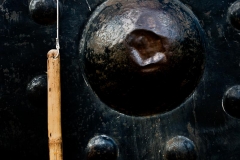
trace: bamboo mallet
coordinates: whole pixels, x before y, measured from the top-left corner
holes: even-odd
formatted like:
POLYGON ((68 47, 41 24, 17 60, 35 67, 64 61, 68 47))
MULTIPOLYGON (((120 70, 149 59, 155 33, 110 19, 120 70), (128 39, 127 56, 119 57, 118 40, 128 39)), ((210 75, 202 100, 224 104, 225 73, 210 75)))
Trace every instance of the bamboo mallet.
POLYGON ((62 136, 61 125, 61 96, 60 75, 60 55, 58 54, 59 50, 53 49, 48 52, 47 56, 48 58, 47 63, 47 67, 48 87, 48 130, 49 150, 49 156, 50 160, 62 160, 63 158, 62 136))
POLYGON ((58 50, 53 49, 48 52, 47 57, 48 57, 47 64, 48 87, 48 128, 49 148, 49 154, 50 160, 61 160, 63 159, 62 150, 62 141, 61 120, 61 96, 60 75, 60 55, 58 54, 58 50))
POLYGON ((60 72, 60 56, 59 51, 60 47, 59 42, 59 0, 57 0, 57 30, 56 45, 56 49, 53 49, 48 52, 47 56, 48 60, 47 61, 48 93, 48 130, 49 152, 49 159, 52 160, 63 160, 63 152, 62 139, 61 118, 61 93, 60 72))

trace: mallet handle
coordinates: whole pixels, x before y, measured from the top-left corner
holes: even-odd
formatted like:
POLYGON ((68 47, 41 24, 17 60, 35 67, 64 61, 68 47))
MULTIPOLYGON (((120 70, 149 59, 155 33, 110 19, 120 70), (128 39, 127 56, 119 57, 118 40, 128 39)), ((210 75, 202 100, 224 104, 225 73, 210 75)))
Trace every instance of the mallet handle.
POLYGON ((53 49, 48 52, 47 56, 48 58, 47 63, 47 67, 48 87, 48 130, 49 150, 49 156, 50 160, 62 160, 63 158, 62 140, 61 121, 61 95, 60 74, 60 54, 59 56, 57 49, 53 49), (55 57, 58 55, 58 57, 56 59, 55 57))

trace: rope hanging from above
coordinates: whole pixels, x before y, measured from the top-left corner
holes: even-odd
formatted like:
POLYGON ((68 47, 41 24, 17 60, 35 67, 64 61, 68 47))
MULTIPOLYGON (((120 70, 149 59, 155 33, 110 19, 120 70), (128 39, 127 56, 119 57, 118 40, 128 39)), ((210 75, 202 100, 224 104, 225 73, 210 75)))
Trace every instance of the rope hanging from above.
POLYGON ((59 43, 59 0, 57 0, 57 29, 56 27, 57 32, 56 43, 56 48, 58 53, 55 58, 57 58, 59 55, 60 44, 59 43))

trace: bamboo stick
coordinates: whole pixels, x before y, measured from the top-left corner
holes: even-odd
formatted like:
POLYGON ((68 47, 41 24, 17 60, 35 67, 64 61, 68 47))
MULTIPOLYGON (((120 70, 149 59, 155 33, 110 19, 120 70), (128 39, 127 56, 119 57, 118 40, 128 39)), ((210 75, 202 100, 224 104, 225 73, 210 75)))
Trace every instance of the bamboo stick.
POLYGON ((48 131, 49 151, 49 156, 50 160, 62 160, 63 158, 62 140, 61 121, 61 96, 60 75, 60 55, 56 54, 59 52, 55 49, 53 49, 48 52, 47 57, 48 57, 47 64, 48 87, 48 131))

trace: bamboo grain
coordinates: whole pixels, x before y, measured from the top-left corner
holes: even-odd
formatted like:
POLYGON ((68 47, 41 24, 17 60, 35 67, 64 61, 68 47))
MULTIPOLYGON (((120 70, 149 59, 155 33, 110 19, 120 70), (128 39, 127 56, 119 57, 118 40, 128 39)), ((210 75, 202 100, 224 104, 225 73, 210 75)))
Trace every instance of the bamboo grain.
POLYGON ((49 156, 50 160, 62 160, 63 158, 62 136, 61 123, 61 96, 60 75, 60 58, 59 54, 57 58, 55 58, 58 52, 57 50, 53 49, 48 52, 47 56, 48 58, 47 63, 47 67, 48 87, 48 131, 49 151, 49 156))

